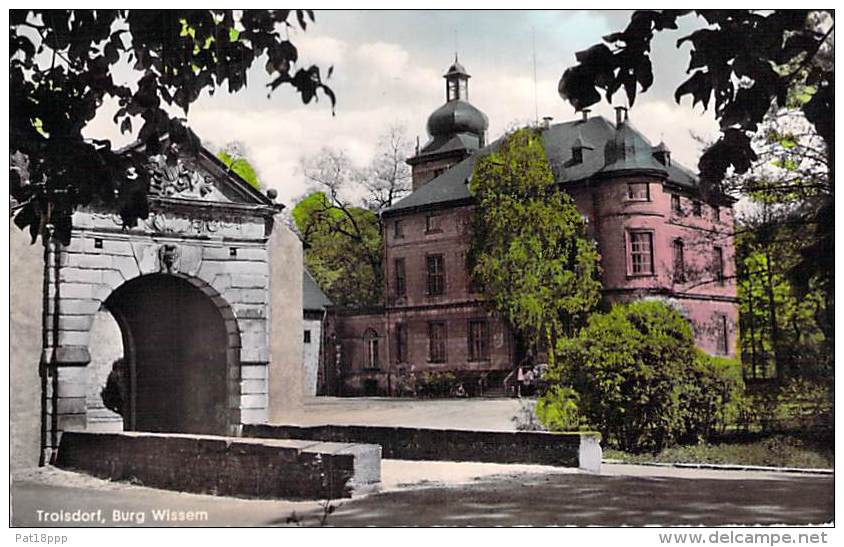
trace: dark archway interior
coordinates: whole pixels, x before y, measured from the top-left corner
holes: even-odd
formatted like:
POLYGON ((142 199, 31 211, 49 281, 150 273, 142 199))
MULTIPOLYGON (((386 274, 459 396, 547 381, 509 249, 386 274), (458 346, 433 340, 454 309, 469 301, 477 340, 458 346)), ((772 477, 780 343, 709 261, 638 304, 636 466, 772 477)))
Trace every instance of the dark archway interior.
POLYGON ((185 280, 171 275, 155 274, 135 279, 118 288, 106 301, 106 306, 117 318, 123 332, 125 355, 128 364, 126 394, 126 428, 139 431, 225 434, 228 423, 227 385, 227 357, 228 337, 225 323, 220 311, 208 296, 185 280))

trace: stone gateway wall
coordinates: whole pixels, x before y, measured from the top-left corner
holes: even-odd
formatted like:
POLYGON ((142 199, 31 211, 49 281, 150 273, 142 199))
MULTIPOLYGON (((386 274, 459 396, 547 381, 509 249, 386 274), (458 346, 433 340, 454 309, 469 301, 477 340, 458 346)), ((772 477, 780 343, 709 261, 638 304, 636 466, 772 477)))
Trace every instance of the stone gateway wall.
POLYGON ((151 487, 224 496, 320 500, 342 498, 377 490, 380 484, 380 449, 376 446, 355 445, 287 440, 262 440, 204 436, 122 432, 109 434, 97 433, 70 432, 63 434, 56 462, 59 468, 85 472, 101 478, 119 481, 132 480, 151 487))
POLYGON ((497 463, 518 463, 575 467, 594 472, 600 472, 601 452, 598 433, 557 433, 456 430, 377 426, 347 426, 329 425, 304 427, 288 425, 251 425, 244 427, 243 435, 259 438, 296 439, 334 442, 376 444, 382 446, 382 457, 389 459, 445 461, 467 461, 497 463))
POLYGON ((269 301, 268 309, 271 313, 269 347, 270 364, 267 383, 268 403, 267 416, 260 420, 249 420, 242 423, 275 422, 283 421, 301 410, 304 388, 304 373, 302 364, 303 346, 302 284, 303 274, 303 254, 301 242, 294 233, 281 224, 274 228, 268 243, 270 280, 269 301))
POLYGON ((29 235, 10 222, 9 232, 10 254, 10 324, 9 328, 10 344, 9 380, 10 384, 10 466, 14 469, 37 466, 39 462, 41 442, 41 383, 39 371, 42 356, 43 262, 44 247, 37 243, 31 246, 29 235))

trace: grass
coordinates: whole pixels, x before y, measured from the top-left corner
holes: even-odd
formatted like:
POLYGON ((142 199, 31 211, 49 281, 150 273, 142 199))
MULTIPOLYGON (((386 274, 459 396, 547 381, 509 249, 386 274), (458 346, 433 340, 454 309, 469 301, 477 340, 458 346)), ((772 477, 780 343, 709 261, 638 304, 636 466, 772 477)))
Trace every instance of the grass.
POLYGON ((701 463, 810 468, 834 468, 834 444, 832 440, 824 441, 783 434, 776 434, 763 438, 739 439, 709 444, 679 446, 667 448, 656 454, 632 454, 608 448, 604 449, 604 458, 619 460, 629 463, 647 463, 651 462, 674 463, 701 463))

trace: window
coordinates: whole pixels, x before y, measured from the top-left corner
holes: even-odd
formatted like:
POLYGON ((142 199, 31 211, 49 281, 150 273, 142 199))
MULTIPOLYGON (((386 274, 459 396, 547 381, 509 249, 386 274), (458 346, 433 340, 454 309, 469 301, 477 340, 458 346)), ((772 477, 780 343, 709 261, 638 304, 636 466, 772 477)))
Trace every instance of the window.
POLYGON ((396 258, 394 261, 395 293, 398 298, 406 295, 406 283, 405 260, 404 258, 396 258))
POLYGON ((376 369, 380 368, 379 363, 379 342, 377 332, 368 328, 364 335, 365 367, 369 369, 376 369))
POLYGON ((427 293, 430 297, 444 294, 445 286, 444 263, 444 258, 442 254, 430 255, 426 256, 427 279, 427 293))
POLYGON ((685 282, 686 278, 684 254, 684 244, 682 240, 678 239, 674 241, 674 281, 680 283, 685 282))
POLYGON ((583 164, 583 148, 579 146, 572 148, 572 164, 583 164))
POLYGON ((396 220, 394 223, 394 238, 403 238, 404 236, 403 228, 403 224, 402 220, 396 220))
POLYGON ((402 363, 407 361, 407 327, 402 323, 396 323, 395 327, 396 345, 396 363, 402 363))
POLYGON ((649 275, 653 274, 653 261, 652 246, 653 234, 650 232, 629 232, 630 248, 630 255, 631 273, 634 275, 649 275))
POLYGON ((458 81, 455 79, 449 79, 447 82, 447 97, 449 101, 454 100, 459 98, 458 93, 458 81))
POLYGON ((721 220, 721 211, 719 206, 714 206, 713 209, 713 217, 716 222, 720 222, 721 220))
POLYGON ((725 277, 724 270, 724 264, 723 249, 720 247, 714 247, 714 259, 713 268, 715 277, 719 285, 723 285, 725 277))
POLYGON ((693 215, 698 217, 702 216, 702 205, 700 201, 694 201, 693 204, 693 215))
POLYGON ((673 213, 682 214, 682 210, 681 199, 680 195, 676 194, 671 194, 671 209, 673 213))
POLYGON ((446 340, 445 323, 440 321, 428 323, 429 337, 429 362, 436 363, 442 363, 446 362, 446 340))
POLYGON ((716 317, 716 350, 718 354, 725 355, 729 355, 729 326, 727 316, 723 314, 718 314, 716 317))
POLYGON ((469 361, 479 361, 489 359, 489 333, 488 322, 485 320, 473 320, 469 322, 468 342, 469 348, 469 361))
POLYGON ((426 216, 426 233, 434 233, 441 232, 440 219, 439 215, 434 214, 430 214, 426 216))
POLYGON ((304 343, 306 344, 310 344, 311 342, 311 331, 309 330, 304 330, 304 343))
POLYGON ((628 183, 628 200, 643 201, 647 201, 650 199, 649 194, 649 185, 646 183, 628 183))

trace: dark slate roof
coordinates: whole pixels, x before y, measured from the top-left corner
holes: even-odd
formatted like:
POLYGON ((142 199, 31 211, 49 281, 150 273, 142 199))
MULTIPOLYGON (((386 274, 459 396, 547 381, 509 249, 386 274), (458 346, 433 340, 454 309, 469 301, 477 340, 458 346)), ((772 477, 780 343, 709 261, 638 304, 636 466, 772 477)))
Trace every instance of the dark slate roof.
MULTIPOLYGON (((553 125, 543 131, 543 139, 547 155, 558 184, 581 180, 604 173, 643 169, 660 172, 670 182, 685 188, 696 188, 699 180, 692 171, 674 161, 667 167, 652 157, 653 144, 628 122, 622 125, 619 132, 605 117, 596 116, 585 120, 578 120, 553 125), (572 164, 572 149, 578 140, 589 147, 582 150, 583 162, 572 164), (619 154, 618 145, 628 146, 630 154, 619 154)), ((392 206, 386 212, 397 211, 471 199, 468 184, 476 158, 500 146, 502 137, 459 163, 392 206)))
POLYGON ((456 133, 473 133, 477 135, 482 135, 488 127, 488 119, 486 115, 470 103, 460 99, 455 99, 447 102, 435 110, 429 117, 427 123, 428 133, 433 136, 444 135, 450 135, 456 133))
POLYGON ((318 286, 307 269, 303 269, 303 311, 324 311, 327 307, 332 305, 331 300, 327 298, 318 286))
POLYGON ((479 149, 480 145, 480 139, 477 135, 470 133, 459 133, 453 135, 439 136, 433 137, 422 149, 417 157, 418 158, 429 155, 446 153, 456 151, 475 151, 479 149))
POLYGON ((455 56, 455 61, 449 68, 444 76, 444 77, 448 77, 454 75, 460 75, 464 76, 468 78, 470 76, 462 64, 461 65, 455 56))

